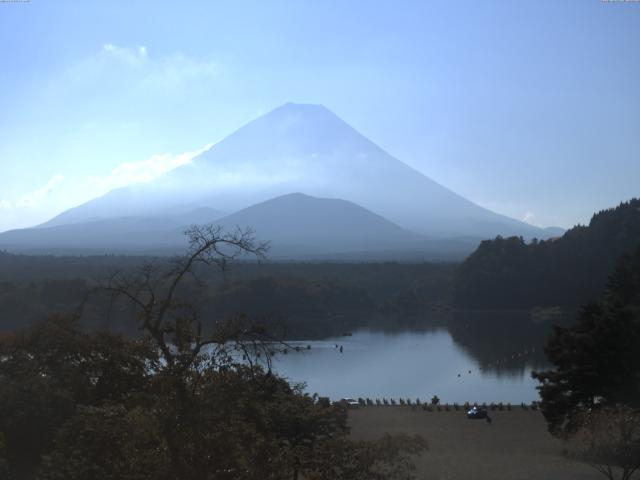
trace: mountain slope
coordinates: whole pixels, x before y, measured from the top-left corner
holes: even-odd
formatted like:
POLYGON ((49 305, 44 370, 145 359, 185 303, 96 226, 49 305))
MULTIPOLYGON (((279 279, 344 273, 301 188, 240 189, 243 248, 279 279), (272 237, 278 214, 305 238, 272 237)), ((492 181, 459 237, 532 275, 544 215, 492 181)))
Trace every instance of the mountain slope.
POLYGON ((141 217, 135 216, 92 220, 81 223, 59 225, 46 228, 38 228, 13 230, 0 234, 0 248, 6 248, 11 251, 27 253, 57 253, 138 252, 148 249, 176 246, 184 242, 179 223, 166 218, 141 217))
POLYGON ((180 205, 188 205, 192 208, 206 205, 224 211, 233 211, 292 192, 302 192, 313 196, 348 200, 375 212, 405 228, 433 236, 447 237, 456 236, 492 237, 498 234, 546 237, 545 232, 541 229, 495 213, 476 205, 435 182, 391 156, 324 107, 316 105, 286 104, 249 123, 190 162, 149 183, 116 190, 61 214, 43 226, 53 226, 115 216, 124 210, 133 215, 149 215, 180 205))
POLYGON ((186 243, 182 232, 190 225, 195 224, 212 223, 221 216, 220 212, 210 208, 204 207, 172 215, 168 212, 165 216, 123 216, 111 218, 93 218, 85 222, 64 224, 37 228, 12 230, 0 234, 0 248, 7 248, 13 251, 28 252, 64 252, 71 253, 84 252, 131 252, 139 253, 151 249, 173 249, 183 247, 186 243))

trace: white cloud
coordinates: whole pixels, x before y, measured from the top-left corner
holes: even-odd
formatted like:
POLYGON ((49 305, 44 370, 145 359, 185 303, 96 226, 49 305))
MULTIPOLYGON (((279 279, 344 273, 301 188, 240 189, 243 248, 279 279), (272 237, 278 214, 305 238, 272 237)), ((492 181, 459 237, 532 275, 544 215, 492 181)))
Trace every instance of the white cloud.
POLYGON ((193 158, 204 152, 213 146, 213 144, 209 144, 198 150, 185 152, 175 155, 169 153, 155 154, 147 159, 141 161, 124 163, 119 165, 108 174, 101 177, 92 177, 87 180, 92 186, 92 191, 96 192, 100 195, 114 189, 137 183, 149 182, 157 178, 163 174, 183 165, 190 163, 193 158))
POLYGON ((155 154, 144 160, 133 162, 122 163, 105 175, 101 176, 81 177, 65 177, 61 174, 55 175, 42 187, 31 192, 19 195, 17 200, 9 199, 0 199, 0 232, 8 229, 28 227, 44 222, 62 211, 102 195, 111 190, 136 183, 151 181, 180 166, 190 163, 192 159, 210 148, 214 144, 209 144, 200 149, 176 154, 165 153, 161 154, 155 154), (63 189, 58 188, 64 180, 65 185, 63 189))
POLYGON ((0 192, 0 229, 34 225, 68 208, 73 207, 113 189, 135 183, 149 181, 176 167, 187 163, 201 151, 180 153, 180 144, 194 145, 194 139, 203 138, 211 131, 216 131, 215 115, 211 114, 225 85, 225 70, 209 56, 195 56, 177 52, 155 50, 144 45, 120 45, 113 43, 95 45, 91 54, 68 64, 48 77, 32 100, 32 110, 41 116, 33 122, 52 126, 44 134, 43 145, 54 145, 53 149, 22 142, 20 148, 10 147, 30 158, 48 158, 47 162, 60 165, 55 172, 66 176, 60 189, 61 177, 42 185, 28 183, 28 176, 0 192), (187 134, 175 130, 182 127, 186 117, 199 124, 187 134), (175 138, 160 142, 163 147, 153 147, 155 141, 169 130, 175 138), (178 154, 162 153, 148 157, 144 145, 150 145, 154 152, 174 151, 178 154), (204 127, 203 115, 213 126, 204 127), (57 156, 48 150, 59 152, 57 156))
POLYGON ((127 88, 134 88, 138 87, 143 91, 150 89, 158 89, 165 90, 175 88, 184 87, 186 83, 193 81, 211 80, 221 75, 222 69, 219 63, 208 59, 201 59, 189 57, 179 52, 163 56, 152 56, 146 46, 136 46, 130 47, 111 44, 104 44, 97 53, 74 66, 68 73, 67 80, 74 83, 116 82, 127 88))
POLYGON ((532 212, 531 211, 527 211, 522 219, 523 221, 532 225, 537 225, 535 222, 536 219, 536 215, 532 212))
POLYGON ((43 221, 51 216, 50 209, 55 208, 57 193, 63 191, 57 188, 65 179, 64 175, 58 174, 50 178, 44 186, 33 191, 19 195, 16 200, 0 199, 0 232, 10 229, 28 227, 43 221))
POLYGON ((142 46, 134 47, 135 48, 120 47, 110 44, 105 44, 102 48, 102 54, 133 66, 139 65, 148 59, 146 47, 142 46))
POLYGON ((29 208, 38 206, 42 200, 52 193, 59 184, 64 181, 64 175, 56 174, 47 183, 46 185, 34 191, 21 195, 15 204, 19 207, 24 207, 29 208))

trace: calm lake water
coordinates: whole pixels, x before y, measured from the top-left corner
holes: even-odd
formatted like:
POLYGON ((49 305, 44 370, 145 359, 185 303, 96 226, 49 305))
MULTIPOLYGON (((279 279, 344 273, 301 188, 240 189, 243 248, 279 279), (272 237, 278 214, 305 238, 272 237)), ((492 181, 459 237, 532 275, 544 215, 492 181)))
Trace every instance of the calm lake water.
POLYGON ((312 349, 280 355, 274 360, 274 370, 292 382, 306 382, 307 392, 329 397, 333 400, 345 397, 394 398, 406 398, 428 400, 435 394, 444 402, 505 402, 517 403, 538 400, 537 381, 531 378, 531 371, 540 368, 540 364, 529 363, 523 351, 513 352, 518 361, 505 361, 506 367, 497 369, 484 366, 465 349, 457 344, 445 328, 426 331, 404 331, 391 333, 367 330, 354 331, 352 336, 342 336, 320 341, 292 342, 305 348, 309 344, 312 349))

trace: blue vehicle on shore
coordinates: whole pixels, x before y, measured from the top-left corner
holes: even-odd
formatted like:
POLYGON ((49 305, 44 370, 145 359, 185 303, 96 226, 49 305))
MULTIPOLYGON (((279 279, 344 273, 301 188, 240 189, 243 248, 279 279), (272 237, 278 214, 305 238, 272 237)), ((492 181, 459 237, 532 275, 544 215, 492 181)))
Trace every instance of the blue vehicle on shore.
POLYGON ((469 409, 466 413, 468 419, 486 419, 488 416, 487 410, 483 407, 473 406, 473 407, 469 409))

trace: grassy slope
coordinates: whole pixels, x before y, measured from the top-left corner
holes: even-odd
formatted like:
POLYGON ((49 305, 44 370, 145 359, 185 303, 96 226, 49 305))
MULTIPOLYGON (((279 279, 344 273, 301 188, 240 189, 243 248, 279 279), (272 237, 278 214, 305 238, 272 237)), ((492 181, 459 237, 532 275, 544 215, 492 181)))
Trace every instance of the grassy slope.
POLYGON ((462 412, 427 412, 409 407, 368 407, 350 411, 349 422, 352 428, 352 437, 359 439, 376 439, 385 433, 398 434, 421 434, 429 443, 429 451, 417 460, 417 478, 445 480, 508 480, 596 480, 602 477, 588 466, 570 461, 562 456, 562 443, 547 434, 545 422, 540 412, 517 410, 489 412, 494 422, 489 426, 484 420, 467 420, 462 412))

